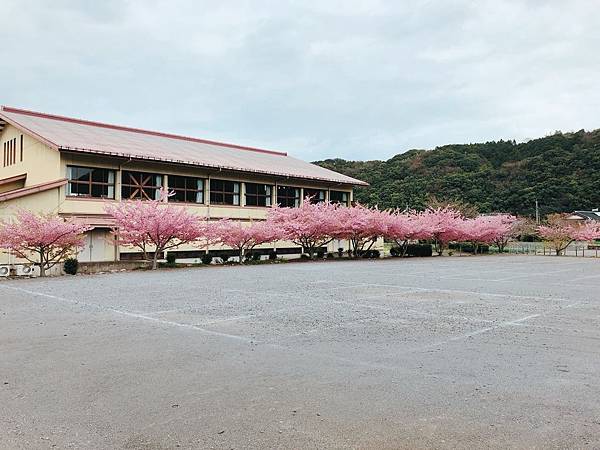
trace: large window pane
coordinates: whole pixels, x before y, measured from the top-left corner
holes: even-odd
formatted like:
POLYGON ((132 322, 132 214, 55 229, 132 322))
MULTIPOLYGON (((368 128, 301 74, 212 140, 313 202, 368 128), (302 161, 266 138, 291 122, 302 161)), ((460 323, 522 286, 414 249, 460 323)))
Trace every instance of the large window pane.
POLYGON ((272 190, 272 186, 270 185, 250 183, 245 183, 246 190, 245 195, 246 205, 251 206, 255 206, 270 207, 272 202, 271 198, 272 190))
POLYGON ((299 188, 288 186, 277 186, 277 203, 282 207, 299 207, 301 200, 301 189, 299 188))
POLYGON ((233 205, 238 206, 240 203, 240 183, 226 180, 211 179, 210 184, 210 200, 211 204, 233 205))
POLYGON ((68 181, 67 188, 67 195, 72 196, 101 198, 114 198, 115 171, 109 169, 72 166, 67 166, 67 177, 68 181))
POLYGON ((310 198, 309 202, 314 203, 324 202, 326 197, 326 192, 325 190, 313 189, 304 189, 304 196, 306 197, 310 197, 310 198))
POLYGON ((347 206, 349 205, 349 194, 348 192, 340 191, 332 191, 334 190, 330 191, 330 199, 331 203, 336 203, 341 204, 347 206))
POLYGON ((204 180, 200 178, 169 175, 168 179, 169 191, 175 194, 168 198, 170 202, 202 203, 204 202, 204 180))

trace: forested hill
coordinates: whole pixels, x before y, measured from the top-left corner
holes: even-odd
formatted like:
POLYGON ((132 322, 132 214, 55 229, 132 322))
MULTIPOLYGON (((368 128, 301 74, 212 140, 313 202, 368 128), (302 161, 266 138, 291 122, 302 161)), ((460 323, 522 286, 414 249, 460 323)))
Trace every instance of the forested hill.
POLYGON ((331 159, 315 162, 322 166, 371 183, 369 187, 355 188, 355 199, 363 204, 377 205, 381 208, 424 208, 431 197, 444 201, 458 201, 472 204, 481 212, 503 211, 532 216, 535 210, 535 199, 539 200, 541 215, 554 212, 568 212, 578 209, 587 209, 600 206, 600 129, 590 132, 560 133, 518 144, 513 141, 504 141, 459 145, 448 145, 429 150, 411 150, 385 161, 348 161, 340 159, 331 159))

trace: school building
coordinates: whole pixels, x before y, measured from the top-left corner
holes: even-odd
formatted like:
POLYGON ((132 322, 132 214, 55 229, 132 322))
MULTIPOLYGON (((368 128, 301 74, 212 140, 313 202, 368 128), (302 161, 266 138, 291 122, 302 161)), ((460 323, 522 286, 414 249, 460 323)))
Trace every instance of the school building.
MULTIPOLYGON (((161 187, 175 193, 168 200, 191 210, 200 217, 214 219, 228 218, 245 221, 264 219, 269 209, 276 204, 286 207, 298 207, 307 195, 315 201, 329 201, 349 205, 353 199, 353 188, 367 183, 292 157, 286 153, 196 138, 72 118, 2 106, 0 110, 0 143, 3 158, 0 167, 0 219, 10 218, 18 208, 80 219, 92 227, 86 236, 86 244, 77 257, 81 262, 129 260, 142 257, 136 249, 119 247, 111 233, 111 221, 104 211, 108 202, 157 199, 161 187)), ((188 260, 200 257, 204 250, 187 245, 176 250, 177 257, 188 260)), ((275 244, 279 254, 300 253, 301 249, 288 241, 275 244)), ((347 243, 335 241, 329 245, 328 251, 336 251, 340 245, 347 249, 347 243)), ((10 254, 1 254, 0 264, 15 263, 10 254)))

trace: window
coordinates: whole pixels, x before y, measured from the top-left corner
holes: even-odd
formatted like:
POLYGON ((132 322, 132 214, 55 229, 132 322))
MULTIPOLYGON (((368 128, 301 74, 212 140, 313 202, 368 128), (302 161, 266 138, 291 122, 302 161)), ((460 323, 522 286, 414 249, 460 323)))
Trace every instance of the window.
POLYGON ((324 202, 326 197, 326 193, 325 190, 313 189, 304 189, 304 196, 306 197, 310 197, 310 203, 317 203, 324 202))
POLYGON ((20 161, 23 162, 23 135, 20 135, 20 161))
POLYGON ((299 207, 301 200, 301 190, 302 189, 288 186, 277 186, 277 203, 282 207, 299 207))
POLYGON ((270 207, 272 203, 272 199, 271 195, 272 191, 272 186, 268 185, 251 183, 245 183, 245 204, 248 206, 257 206, 270 207))
POLYGON ((346 206, 350 205, 349 204, 349 194, 348 192, 338 191, 332 191, 334 190, 330 191, 330 199, 331 203, 335 203, 342 204, 346 206))
POLYGON ((240 206, 240 184, 239 182, 211 179, 210 182, 210 200, 211 204, 233 205, 240 206))
POLYGON ((199 178, 180 176, 169 175, 168 182, 169 191, 175 193, 169 197, 169 202, 201 203, 204 203, 204 180, 199 178))
POLYGON ((160 191, 162 187, 162 175, 141 172, 123 171, 122 174, 122 179, 121 194, 123 199, 160 200, 160 191))
POLYGON ((67 196, 74 196, 83 197, 106 198, 114 199, 115 176, 115 172, 109 169, 68 166, 67 171, 68 184, 67 185, 67 196))

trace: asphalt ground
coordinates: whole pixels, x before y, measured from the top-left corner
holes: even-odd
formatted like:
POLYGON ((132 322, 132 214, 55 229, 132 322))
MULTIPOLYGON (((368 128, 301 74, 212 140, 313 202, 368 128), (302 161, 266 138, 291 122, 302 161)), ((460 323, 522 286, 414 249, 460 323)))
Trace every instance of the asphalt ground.
POLYGON ((600 261, 588 258, 508 256, 453 257, 317 262, 237 267, 195 268, 0 282, 0 449, 75 448, 81 449, 264 448, 600 448, 600 261))

